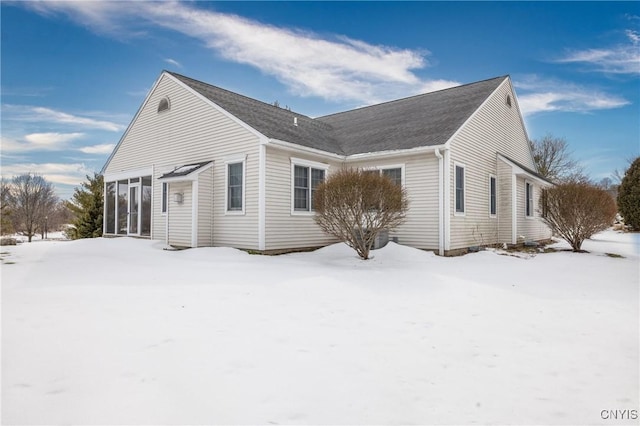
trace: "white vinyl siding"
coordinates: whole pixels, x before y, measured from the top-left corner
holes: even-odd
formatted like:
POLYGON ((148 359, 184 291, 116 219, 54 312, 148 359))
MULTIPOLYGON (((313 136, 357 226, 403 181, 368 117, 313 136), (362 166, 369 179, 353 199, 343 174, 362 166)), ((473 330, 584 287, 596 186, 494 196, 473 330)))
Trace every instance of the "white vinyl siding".
POLYGON ((169 184, 169 190, 170 194, 168 207, 169 211, 169 244, 174 246, 187 247, 191 247, 192 225, 192 182, 174 182, 169 184), (178 203, 174 194, 182 194, 182 203, 178 203))
POLYGON ((512 243, 512 204, 513 200, 512 189, 512 171, 511 167, 502 161, 497 161, 498 201, 498 212, 497 216, 498 222, 498 242, 505 243, 512 243))
POLYGON ((511 184, 510 170, 507 178, 503 179, 504 172, 498 172, 497 152, 535 171, 527 137, 517 105, 512 99, 512 107, 508 107, 505 103, 506 96, 511 94, 512 89, 509 80, 505 80, 474 115, 459 131, 450 142, 449 192, 450 204, 450 250, 482 244, 487 244, 499 242, 511 242, 510 223, 512 218, 509 206, 513 199, 508 196, 511 184), (455 162, 465 164, 465 216, 455 215, 455 162), (497 175, 498 187, 497 221, 488 215, 490 199, 487 195, 487 174, 497 175))
POLYGON ((550 238, 552 234, 548 227, 542 222, 539 207, 539 199, 542 192, 540 186, 534 184, 521 177, 517 177, 516 181, 517 215, 517 239, 526 241, 533 240, 540 240, 550 238), (532 217, 526 216, 526 183, 532 184, 532 217))
POLYGON ((154 172, 152 181, 154 201, 152 239, 165 240, 166 221, 161 209, 162 185, 157 178, 181 165, 213 160, 213 198, 213 245, 252 249, 258 249, 258 173, 259 141, 258 137, 204 100, 186 89, 172 78, 164 74, 123 139, 105 171, 107 174, 153 166, 154 172), (244 203, 245 215, 226 215, 225 185, 226 179, 225 157, 239 154, 246 155, 244 203), (159 100, 167 96, 171 101, 169 110, 158 113, 159 100))
POLYGON ((345 165, 349 167, 356 167, 364 169, 401 169, 401 179, 409 201, 409 209, 405 222, 395 230, 390 232, 390 238, 397 238, 399 243, 422 249, 437 250, 439 241, 438 214, 438 159, 433 153, 398 157, 392 159, 369 161, 350 162, 345 165))
MULTIPOLYGON (((342 166, 338 163, 329 161, 324 158, 316 156, 302 156, 298 153, 294 154, 287 151, 267 146, 266 151, 266 175, 265 190, 266 194, 265 249, 270 250, 290 249, 323 246, 336 242, 335 238, 324 233, 315 223, 312 214, 295 214, 293 210, 293 202, 292 189, 294 168, 292 166, 298 159, 306 160, 310 163, 323 163, 329 166, 327 176, 331 173, 331 169, 336 169, 342 166)), ((303 164, 299 160, 297 164, 303 164)))
POLYGON ((213 168, 209 168, 198 175, 198 213, 197 247, 211 246, 213 243, 213 197, 214 193, 213 178, 213 168))

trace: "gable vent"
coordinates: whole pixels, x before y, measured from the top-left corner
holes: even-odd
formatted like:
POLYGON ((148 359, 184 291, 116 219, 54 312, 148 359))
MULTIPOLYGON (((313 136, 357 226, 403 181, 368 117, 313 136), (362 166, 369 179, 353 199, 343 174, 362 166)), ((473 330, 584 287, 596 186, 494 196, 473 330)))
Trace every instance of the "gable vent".
POLYGON ((166 97, 160 100, 157 111, 158 113, 169 110, 170 108, 170 103, 168 98, 166 97))

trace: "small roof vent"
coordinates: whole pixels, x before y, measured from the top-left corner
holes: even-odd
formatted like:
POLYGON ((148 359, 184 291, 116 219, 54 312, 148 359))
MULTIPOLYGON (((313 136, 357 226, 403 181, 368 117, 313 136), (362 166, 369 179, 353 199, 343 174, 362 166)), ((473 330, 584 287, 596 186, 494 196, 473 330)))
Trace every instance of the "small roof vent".
POLYGON ((298 126, 298 118, 296 117, 294 117, 294 126, 298 126))
POLYGON ((157 111, 158 113, 169 110, 170 108, 170 103, 168 98, 166 97, 160 100, 157 111))

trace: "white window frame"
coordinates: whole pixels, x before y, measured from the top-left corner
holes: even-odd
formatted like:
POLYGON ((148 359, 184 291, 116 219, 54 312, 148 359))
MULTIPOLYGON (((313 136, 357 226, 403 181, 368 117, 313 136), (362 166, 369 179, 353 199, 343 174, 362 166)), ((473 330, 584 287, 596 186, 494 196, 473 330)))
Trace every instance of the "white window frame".
POLYGON ((453 184, 454 194, 453 200, 454 202, 454 216, 466 216, 466 209, 467 205, 466 200, 466 168, 465 164, 454 161, 454 166, 453 168, 454 172, 453 176, 454 186, 453 184), (463 211, 457 211, 457 169, 458 167, 462 168, 463 181, 462 184, 462 203, 463 211))
POLYGON ((488 179, 489 185, 489 217, 491 218, 495 218, 497 217, 498 205, 498 194, 497 177, 493 174, 489 174, 489 181, 488 179), (494 188, 495 190, 495 194, 494 198, 495 204, 495 212, 491 212, 491 200, 493 193, 492 195, 491 188, 491 181, 494 180, 495 184, 494 188))
POLYGON ((161 214, 163 215, 167 215, 169 196, 169 183, 167 182, 162 182, 161 189, 161 214))
POLYGON ((309 168, 309 174, 308 176, 309 180, 309 197, 311 196, 311 186, 312 182, 311 169, 324 170, 324 179, 327 179, 329 168, 329 164, 303 159, 291 157, 290 160, 291 164, 290 168, 291 172, 290 201, 290 215, 307 216, 311 216, 315 214, 315 210, 311 210, 311 200, 309 199, 309 210, 295 210, 295 168, 296 166, 309 168))
POLYGON ((240 155, 229 156, 224 159, 225 169, 225 215, 246 215, 246 158, 247 158, 246 154, 238 154, 240 155), (242 208, 235 210, 229 210, 229 165, 242 164, 242 208))
POLYGON ((376 166, 371 166, 363 167, 362 170, 365 171, 378 170, 381 175, 383 170, 398 169, 402 170, 401 171, 401 185, 404 189, 405 185, 405 163, 404 163, 399 164, 384 165, 376 166))
POLYGON ((534 185, 529 181, 525 179, 524 195, 525 199, 524 208, 524 213, 526 219, 531 219, 535 218, 535 214, 534 201, 535 201, 534 194, 534 185), (527 187, 531 188, 528 195, 527 193, 527 187), (527 208, 530 200, 530 207, 528 210, 527 208), (530 214, 526 211, 529 210, 530 214))

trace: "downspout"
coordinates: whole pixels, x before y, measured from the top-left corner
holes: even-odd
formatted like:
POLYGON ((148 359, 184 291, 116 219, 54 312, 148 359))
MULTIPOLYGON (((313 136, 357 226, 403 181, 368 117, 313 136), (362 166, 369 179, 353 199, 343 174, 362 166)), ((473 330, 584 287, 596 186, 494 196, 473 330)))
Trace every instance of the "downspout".
POLYGON ((517 244, 517 233, 518 235, 517 224, 518 211, 517 204, 517 177, 515 171, 512 166, 512 244, 517 244))
MULTIPOLYGON (((107 194, 107 183, 105 179, 104 181, 104 174, 103 176, 103 237, 106 233, 107 229, 107 220, 108 215, 107 212, 107 204, 106 200, 107 194)), ((115 227, 115 222, 114 225, 115 227)))
POLYGON ((447 146, 445 146, 443 155, 444 159, 444 174, 443 178, 444 182, 443 189, 444 195, 443 199, 444 203, 443 209, 444 223, 444 248, 445 254, 450 248, 450 208, 451 204, 450 175, 450 151, 447 146))
POLYGON ((166 244, 168 248, 169 246, 169 224, 170 196, 170 183, 168 182, 166 183, 167 187, 166 203, 165 222, 165 228, 166 244))
POLYGON ((438 160, 438 183, 439 187, 438 196, 438 227, 439 231, 438 254, 443 257, 444 253, 444 240, 445 242, 444 233, 444 200, 443 202, 444 194, 444 179, 443 181, 444 173, 444 159, 440 151, 437 147, 434 152, 438 160))

